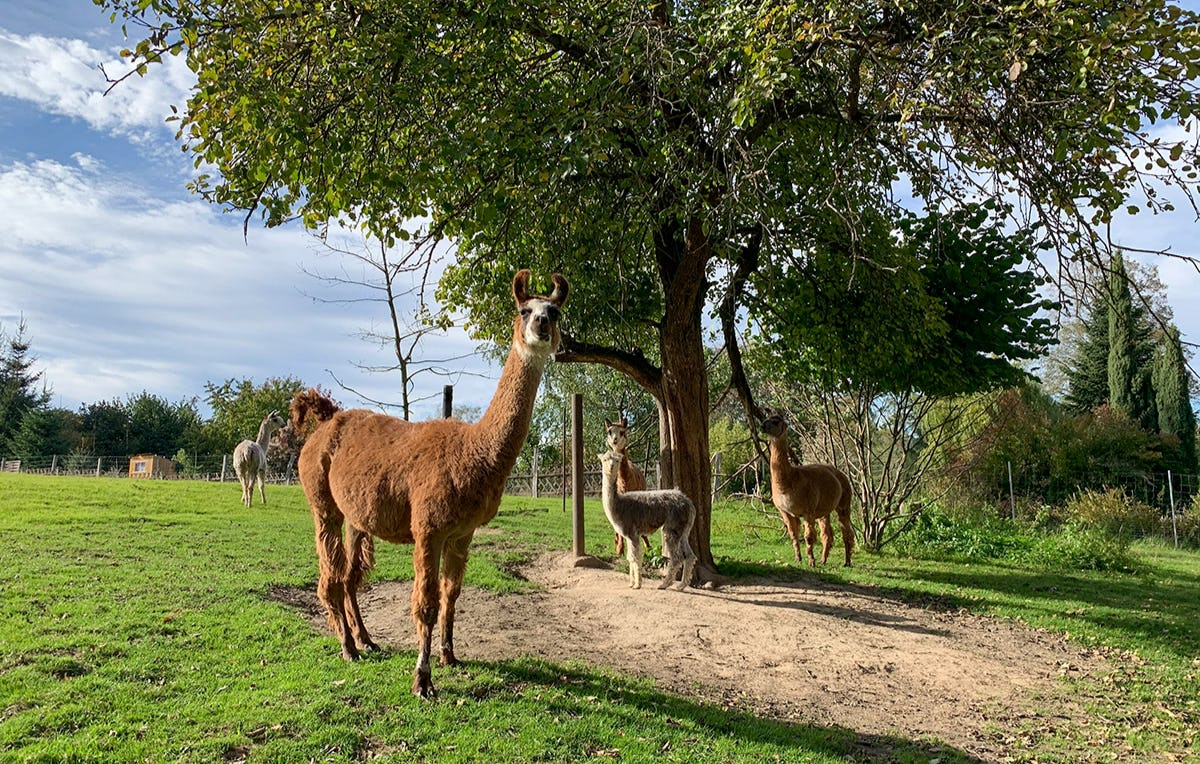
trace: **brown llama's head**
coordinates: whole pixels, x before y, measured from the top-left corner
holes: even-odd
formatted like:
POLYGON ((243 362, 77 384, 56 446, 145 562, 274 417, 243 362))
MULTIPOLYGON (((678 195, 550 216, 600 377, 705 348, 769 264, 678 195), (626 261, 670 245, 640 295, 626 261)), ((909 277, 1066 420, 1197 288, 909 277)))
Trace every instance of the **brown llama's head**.
POLYGON ((760 425, 760 431, 767 436, 771 438, 777 438, 783 436, 787 430, 787 423, 783 416, 777 413, 772 413, 763 419, 760 425))
POLYGON ((623 418, 617 422, 611 422, 605 417, 606 442, 612 452, 624 453, 628 445, 628 422, 626 418, 623 418))
POLYGON ((556 272, 552 277, 554 288, 551 294, 542 296, 531 294, 529 290, 530 270, 522 269, 514 277, 512 289, 518 312, 515 322, 515 341, 518 349, 524 357, 536 356, 545 360, 559 347, 561 336, 558 326, 561 315, 561 309, 566 300, 569 289, 568 281, 556 272))

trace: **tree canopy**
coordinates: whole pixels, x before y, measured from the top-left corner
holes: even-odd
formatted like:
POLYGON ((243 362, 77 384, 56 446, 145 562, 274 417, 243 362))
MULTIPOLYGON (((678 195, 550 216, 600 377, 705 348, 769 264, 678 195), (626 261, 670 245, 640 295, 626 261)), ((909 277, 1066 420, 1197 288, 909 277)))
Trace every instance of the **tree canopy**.
MULTIPOLYGON (((424 0, 278 0, 94 0, 141 29, 128 57, 138 74, 166 54, 184 54, 198 79, 179 121, 181 141, 204 169, 194 188, 213 201, 275 226, 296 217, 313 228, 339 217, 358 223, 390 245, 400 239, 423 245, 449 236, 458 244, 457 264, 446 271, 440 294, 450 305, 467 307, 478 335, 507 343, 510 323, 507 283, 516 267, 563 271, 573 283, 563 359, 603 363, 625 372, 660 400, 665 419, 664 456, 675 482, 697 500, 697 552, 710 565, 705 317, 720 316, 734 379, 742 375, 735 345, 743 308, 765 283, 752 275, 770 272, 800 253, 827 254, 834 274, 862 273, 846 263, 867 263, 885 226, 911 194, 926 209, 1010 197, 1014 222, 1032 228, 1062 255, 1050 272, 1068 282, 1104 240, 1095 231, 1123 208, 1161 210, 1171 204, 1162 186, 1177 185, 1193 203, 1196 145, 1158 130, 1159 124, 1186 124, 1196 115, 1200 53, 1198 17, 1163 0, 1004 3, 972 0, 838 4, 819 2, 471 3, 424 0)), ((896 267, 884 285, 894 289, 917 278, 911 267, 896 267)), ((945 296, 913 309, 944 312, 960 300, 945 296)), ((1010 272, 984 271, 988 280, 1014 278, 1010 272)))

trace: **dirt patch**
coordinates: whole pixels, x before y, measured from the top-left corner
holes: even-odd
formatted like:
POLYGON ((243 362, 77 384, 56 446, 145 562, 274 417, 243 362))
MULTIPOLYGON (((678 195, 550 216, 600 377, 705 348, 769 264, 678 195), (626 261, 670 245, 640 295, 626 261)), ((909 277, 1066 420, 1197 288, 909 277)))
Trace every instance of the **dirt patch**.
MULTIPOLYGON (((688 696, 750 708, 772 718, 853 729, 865 734, 899 735, 912 739, 938 739, 987 762, 1005 759, 1005 735, 1032 706, 1050 710, 1065 723, 1083 718, 1068 698, 1063 676, 1094 675, 1105 668, 1101 658, 1057 636, 994 618, 915 607, 862 588, 817 583, 741 582, 716 589, 657 590, 657 580, 648 578, 644 589, 630 590, 626 573, 609 568, 576 567, 570 555, 547 555, 523 572, 545 590, 525 595, 500 595, 466 587, 458 603, 456 653, 467 660, 500 660, 526 655, 557 662, 574 660, 656 680, 657 686, 688 696)), ((377 642, 411 650, 414 636, 409 607, 411 584, 385 582, 359 594, 364 617, 377 642)), ((274 597, 298 608, 320 629, 326 628, 312 592, 293 592, 274 597)))

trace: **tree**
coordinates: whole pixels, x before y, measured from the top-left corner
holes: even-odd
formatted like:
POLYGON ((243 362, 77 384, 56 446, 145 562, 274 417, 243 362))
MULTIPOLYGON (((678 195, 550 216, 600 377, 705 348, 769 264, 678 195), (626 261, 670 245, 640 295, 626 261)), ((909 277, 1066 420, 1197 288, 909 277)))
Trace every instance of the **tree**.
POLYGON ((32 345, 27 336, 27 325, 23 318, 18 323, 16 334, 9 336, 0 324, 0 454, 11 452, 14 447, 13 439, 20 429, 23 420, 28 413, 45 407, 49 403, 50 393, 44 384, 39 391, 38 384, 43 378, 43 372, 33 370, 37 359, 30 355, 32 345))
POLYGON ((55 455, 64 456, 70 453, 79 443, 79 431, 80 419, 78 415, 68 410, 44 407, 40 407, 27 412, 22 419, 21 424, 11 441, 10 453, 20 459, 32 461, 36 458, 45 458, 49 467, 49 458, 55 455))
POLYGON ((1149 431, 1157 431, 1156 415, 1153 394, 1150 388, 1150 371, 1148 353, 1138 354, 1137 323, 1122 255, 1118 252, 1113 256, 1108 297, 1108 345, 1107 372, 1109 405, 1149 431))
POLYGON ((1033 218, 1062 256, 1092 257, 1105 245, 1094 229, 1132 200, 1154 210, 1169 207, 1168 196, 1142 185, 1178 184, 1192 201, 1196 147, 1143 129, 1143 122, 1185 123, 1195 115, 1200 33, 1196 16, 1160 0, 1132 4, 1093 0, 1064 4, 924 3, 603 3, 581 0, 549 7, 520 3, 467 4, 425 0, 311 3, 287 0, 267 6, 256 0, 96 0, 144 32, 128 55, 138 74, 167 54, 186 54, 198 81, 180 118, 180 138, 197 159, 220 170, 197 178, 194 187, 207 198, 275 226, 296 218, 315 228, 336 217, 365 227, 387 245, 410 234, 455 240, 459 255, 439 285, 444 304, 470 307, 469 324, 478 337, 506 343, 509 330, 507 283, 518 264, 542 271, 565 269, 573 287, 562 361, 602 363, 627 374, 656 399, 662 412, 663 467, 698 506, 695 550, 712 569, 704 317, 710 309, 735 326, 754 273, 831 239, 841 243, 840 257, 861 263, 864 227, 896 218, 896 187, 901 180, 932 210, 948 200, 1013 196, 1017 216, 1033 218))
POLYGON ((115 399, 83 405, 80 411, 84 451, 95 456, 127 456, 132 454, 129 448, 129 413, 127 404, 115 399))
MULTIPOLYGON (((220 384, 209 382, 205 385, 205 401, 212 410, 212 415, 203 428, 213 451, 227 454, 232 452, 237 443, 245 439, 255 440, 261 421, 273 410, 278 410, 286 420, 293 399, 297 393, 305 389, 306 385, 301 380, 290 377, 269 377, 256 386, 250 378, 229 379, 220 384)), ((269 453, 272 463, 276 462, 277 453, 269 453)))
MULTIPOLYGON (((405 253, 392 251, 381 242, 364 239, 360 244, 336 243, 327 237, 322 240, 326 251, 341 258, 343 262, 339 274, 306 271, 309 275, 333 288, 354 287, 353 297, 316 297, 317 301, 330 303, 379 302, 387 315, 384 327, 374 326, 362 330, 359 337, 389 350, 396 363, 383 367, 360 367, 375 372, 399 372, 401 401, 398 406, 402 419, 410 420, 413 404, 441 395, 441 388, 413 400, 417 378, 429 374, 446 377, 454 373, 446 366, 466 356, 431 359, 418 357, 417 352, 431 334, 443 333, 453 324, 449 315, 431 312, 426 293, 432 262, 419 256, 419 249, 405 253), (356 265, 361 269, 361 275, 350 271, 356 265), (415 308, 407 307, 410 302, 415 302, 415 308)), ((371 401, 387 409, 396 405, 378 401, 371 401)))
POLYGON ((1190 401, 1189 384, 1190 379, 1178 329, 1172 325, 1168 330, 1166 340, 1160 347, 1153 364, 1153 385, 1159 431, 1165 435, 1174 437, 1178 444, 1176 457, 1169 466, 1177 472, 1192 473, 1197 469, 1196 434, 1196 417, 1190 401))
POLYGON ((125 445, 129 454, 143 454, 172 455, 182 448, 197 452, 197 444, 201 435, 201 420, 195 400, 182 400, 176 403, 170 403, 164 398, 144 391, 137 395, 129 397, 125 407, 128 413, 128 437, 125 445))

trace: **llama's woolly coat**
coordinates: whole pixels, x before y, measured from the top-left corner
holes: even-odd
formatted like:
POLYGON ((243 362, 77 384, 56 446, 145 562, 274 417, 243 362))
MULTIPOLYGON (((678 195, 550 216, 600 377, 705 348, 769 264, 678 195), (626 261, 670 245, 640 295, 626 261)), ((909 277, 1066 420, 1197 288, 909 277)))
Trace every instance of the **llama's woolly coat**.
POLYGON ((611 505, 605 504, 606 515, 616 531, 626 538, 649 535, 662 528, 664 536, 673 535, 688 536, 695 521, 695 508, 689 497, 681 491, 674 489, 632 491, 615 494, 611 505), (690 508, 688 512, 681 514, 678 509, 682 504, 690 508))

